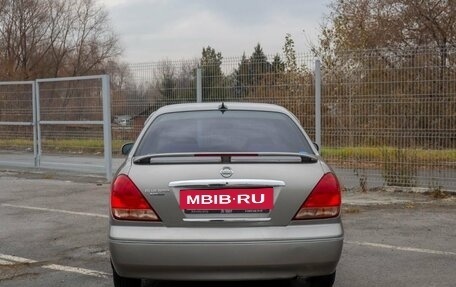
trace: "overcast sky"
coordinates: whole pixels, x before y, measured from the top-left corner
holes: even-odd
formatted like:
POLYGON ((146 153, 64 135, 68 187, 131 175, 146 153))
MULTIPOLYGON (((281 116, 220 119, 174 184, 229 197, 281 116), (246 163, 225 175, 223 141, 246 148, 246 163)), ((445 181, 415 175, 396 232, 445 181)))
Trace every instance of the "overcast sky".
POLYGON ((120 36, 121 44, 124 49, 124 59, 131 63, 156 61, 164 59, 178 60, 199 57, 203 48, 209 45, 222 53, 224 58, 241 56, 244 51, 248 57, 252 52, 254 47, 257 43, 261 44, 265 53, 270 54, 281 53, 286 33, 292 34, 298 52, 305 52, 309 50, 309 41, 316 41, 320 25, 323 21, 323 16, 329 12, 327 6, 331 0, 98 0, 106 6, 116 33, 120 36))

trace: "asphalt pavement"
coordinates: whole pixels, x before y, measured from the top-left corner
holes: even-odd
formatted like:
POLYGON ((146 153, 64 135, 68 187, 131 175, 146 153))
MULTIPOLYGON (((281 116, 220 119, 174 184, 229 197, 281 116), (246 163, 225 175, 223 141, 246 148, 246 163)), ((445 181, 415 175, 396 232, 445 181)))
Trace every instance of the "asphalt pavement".
MULTIPOLYGON (((31 287, 50 286, 113 286, 107 246, 107 221, 109 193, 109 185, 99 178, 76 177, 45 173, 41 174, 0 170, 0 286, 8 287, 17 286, 31 287)), ((422 194, 386 191, 364 192, 344 192, 343 218, 346 235, 342 257, 338 267, 335 287, 393 286, 410 287, 427 287, 434 286, 445 287, 456 286, 456 276, 454 271, 456 264, 456 218, 455 214, 456 197, 443 194, 422 194)), ((154 285, 146 281, 142 287, 201 286, 228 286, 232 287, 249 286, 286 286, 286 281, 252 282, 160 282, 154 285)))

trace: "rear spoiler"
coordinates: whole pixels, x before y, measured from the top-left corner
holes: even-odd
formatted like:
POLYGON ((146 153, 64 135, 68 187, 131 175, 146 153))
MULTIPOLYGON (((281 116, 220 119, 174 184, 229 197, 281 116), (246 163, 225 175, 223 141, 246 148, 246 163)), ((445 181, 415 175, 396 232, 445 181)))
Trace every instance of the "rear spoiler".
POLYGON ((265 158, 260 160, 261 163, 267 162, 268 163, 292 162, 309 163, 316 163, 319 159, 314 155, 303 153, 277 152, 257 152, 253 153, 249 152, 204 152, 200 153, 172 153, 150 154, 134 157, 132 161, 136 164, 147 164, 192 163, 196 162, 190 158, 203 158, 208 159, 208 162, 215 162, 209 160, 211 158, 221 158, 214 163, 239 163, 246 162, 250 163, 257 162, 259 158, 265 158), (293 161, 292 158, 298 159, 298 161, 293 161), (176 159, 181 159, 180 161, 176 161, 176 159), (165 159, 162 161, 159 159, 165 159))

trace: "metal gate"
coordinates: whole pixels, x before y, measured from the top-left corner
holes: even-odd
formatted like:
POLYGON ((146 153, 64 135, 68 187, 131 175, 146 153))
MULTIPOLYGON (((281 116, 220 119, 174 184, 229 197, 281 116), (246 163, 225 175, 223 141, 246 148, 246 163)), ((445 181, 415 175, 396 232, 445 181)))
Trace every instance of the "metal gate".
POLYGON ((0 165, 19 167, 32 167, 37 165, 36 123, 35 90, 35 81, 14 81, 12 82, 0 82, 0 165))
POLYGON ((0 83, 0 133, 2 140, 0 141, 1 165, 44 168, 93 173, 105 172, 107 180, 112 179, 112 158, 110 84, 109 75, 42 79, 24 82, 6 82, 0 83), (23 86, 29 88, 17 91, 17 86, 23 86))

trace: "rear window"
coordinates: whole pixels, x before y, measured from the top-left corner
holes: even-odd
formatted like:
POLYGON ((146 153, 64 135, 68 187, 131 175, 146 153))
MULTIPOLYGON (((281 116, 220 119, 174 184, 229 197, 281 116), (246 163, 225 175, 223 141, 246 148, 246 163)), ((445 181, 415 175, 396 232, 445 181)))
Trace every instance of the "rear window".
POLYGON ((274 112, 228 110, 223 113, 219 111, 195 111, 164 114, 156 118, 149 127, 140 143, 135 155, 137 156, 149 154, 195 152, 300 152, 313 153, 307 140, 296 124, 285 114, 274 112))

